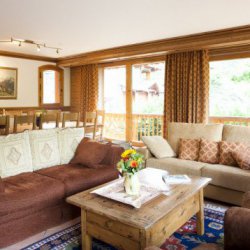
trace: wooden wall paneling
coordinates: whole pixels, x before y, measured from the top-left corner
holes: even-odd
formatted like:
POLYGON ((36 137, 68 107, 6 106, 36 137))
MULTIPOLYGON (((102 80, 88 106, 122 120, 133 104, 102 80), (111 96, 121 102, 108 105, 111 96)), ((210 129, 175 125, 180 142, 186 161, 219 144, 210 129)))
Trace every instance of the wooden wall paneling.
POLYGON ((118 47, 85 53, 79 54, 74 56, 62 57, 58 59, 58 65, 68 67, 81 65, 95 63, 99 63, 107 61, 112 59, 113 61, 118 60, 125 57, 137 57, 143 55, 152 55, 156 53, 163 52, 169 52, 190 50, 207 49, 215 49, 250 44, 250 25, 249 25, 239 27, 220 30, 207 32, 171 38, 154 41, 135 44, 118 47))
POLYGON ((126 64, 126 141, 131 141, 132 139, 132 93, 132 64, 126 64))
POLYGON ((81 67, 74 67, 72 68, 71 69, 71 95, 70 93, 71 99, 71 111, 75 112, 79 112, 80 111, 81 95, 81 67))

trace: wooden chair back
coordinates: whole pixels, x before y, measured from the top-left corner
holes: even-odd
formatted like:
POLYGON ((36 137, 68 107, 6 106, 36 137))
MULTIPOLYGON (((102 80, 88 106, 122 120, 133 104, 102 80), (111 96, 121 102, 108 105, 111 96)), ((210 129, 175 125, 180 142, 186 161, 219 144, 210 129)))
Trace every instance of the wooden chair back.
POLYGON ((31 129, 34 130, 35 128, 35 124, 36 120, 35 115, 23 115, 19 116, 15 115, 14 118, 14 128, 13 132, 15 133, 24 131, 25 130, 29 130, 30 128, 29 124, 30 126, 31 124, 31 129), (18 126, 20 125, 21 127, 21 131, 18 131, 18 126))
POLYGON ((89 134, 92 134, 92 139, 95 139, 95 135, 97 122, 97 116, 96 112, 86 112, 84 118, 84 132, 86 137, 88 133, 89 134))
POLYGON ((96 120, 97 121, 96 128, 96 136, 98 136, 100 140, 103 138, 104 123, 105 121, 105 111, 103 110, 97 110, 96 113, 96 117, 97 115, 96 120))
POLYGON ((66 113, 67 112, 63 113, 62 124, 62 128, 65 128, 67 122, 74 122, 76 124, 75 127, 79 127, 80 117, 80 113, 78 112, 72 112, 66 113))
POLYGON ((5 130, 3 131, 5 132, 0 134, 8 135, 10 130, 10 117, 8 116, 2 115, 4 116, 0 116, 0 130, 5 130))
POLYGON ((46 114, 41 114, 40 116, 39 129, 43 129, 43 124, 54 123, 55 123, 55 128, 58 128, 59 126, 59 113, 44 113, 46 114))
POLYGON ((0 115, 4 116, 5 114, 6 116, 6 113, 5 109, 0 109, 0 115))

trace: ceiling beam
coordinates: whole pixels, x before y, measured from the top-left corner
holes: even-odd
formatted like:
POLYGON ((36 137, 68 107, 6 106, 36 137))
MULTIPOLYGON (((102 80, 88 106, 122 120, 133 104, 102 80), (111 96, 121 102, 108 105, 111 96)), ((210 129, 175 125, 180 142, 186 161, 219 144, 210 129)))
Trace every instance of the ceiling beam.
POLYGON ((41 61, 57 63, 58 59, 56 58, 41 56, 33 55, 29 54, 19 53, 7 51, 1 51, 0 49, 0 56, 2 56, 18 58, 32 60, 41 61))
POLYGON ((94 63, 100 63, 124 59, 135 58, 140 57, 144 55, 148 56, 165 52, 165 53, 183 51, 189 50, 206 49, 217 49, 230 47, 235 46, 250 45, 250 25, 226 29, 207 32, 165 39, 129 45, 107 49, 85 53, 80 54, 71 56, 63 57, 58 58, 58 66, 70 67, 94 63))

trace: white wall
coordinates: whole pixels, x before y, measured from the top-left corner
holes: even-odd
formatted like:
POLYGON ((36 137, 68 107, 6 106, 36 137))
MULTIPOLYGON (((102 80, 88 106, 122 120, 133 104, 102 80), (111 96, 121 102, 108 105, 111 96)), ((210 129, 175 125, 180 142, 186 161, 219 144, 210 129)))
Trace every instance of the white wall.
MULTIPOLYGON (((53 63, 24 59, 0 56, 0 67, 9 67, 18 68, 18 84, 17 99, 7 100, 0 100, 0 107, 36 107, 39 105, 38 102, 38 67, 48 64, 55 64, 53 63)), ((65 67, 64 72, 64 106, 70 106, 70 69, 65 67)))

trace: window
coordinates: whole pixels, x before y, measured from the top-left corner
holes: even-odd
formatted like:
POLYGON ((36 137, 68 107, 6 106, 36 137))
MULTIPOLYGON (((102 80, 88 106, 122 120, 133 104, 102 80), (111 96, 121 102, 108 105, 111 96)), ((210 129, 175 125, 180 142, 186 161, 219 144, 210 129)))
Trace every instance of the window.
POLYGON ((133 65, 132 72, 132 78, 133 100, 133 114, 158 114, 162 115, 164 106, 164 84, 165 66, 165 62, 156 62, 158 63, 137 64, 133 65))
POLYGON ((164 86, 165 66, 165 62, 157 62, 155 63, 137 64, 132 66, 132 95, 133 93, 132 102, 133 123, 132 130, 132 137, 133 141, 141 141, 141 137, 145 135, 149 136, 156 135, 162 135, 163 122, 164 96, 164 86))
POLYGON ((105 137, 121 140, 125 140, 125 136, 126 124, 125 122, 126 118, 125 113, 126 115, 126 66, 121 66, 119 67, 110 67, 104 68, 104 92, 103 97, 104 95, 104 100, 105 120, 106 124, 104 132, 105 137))
POLYGON ((126 65, 107 67, 101 68, 102 75, 100 83, 100 90, 103 100, 99 100, 105 111, 105 122, 104 137, 114 139, 132 141, 140 141, 143 135, 161 135, 162 133, 164 98, 164 86, 165 64, 164 62, 155 62, 153 63, 147 63, 137 64, 127 63, 126 65))
POLYGON ((210 116, 229 117, 250 117, 250 59, 238 59, 232 60, 218 61, 210 62, 210 99, 209 101, 210 105, 209 110, 210 116))
POLYGON ((39 68, 39 77, 40 75, 39 87, 40 93, 39 98, 40 106, 51 107, 58 107, 63 105, 63 71, 61 68, 51 65, 46 65, 39 68))

